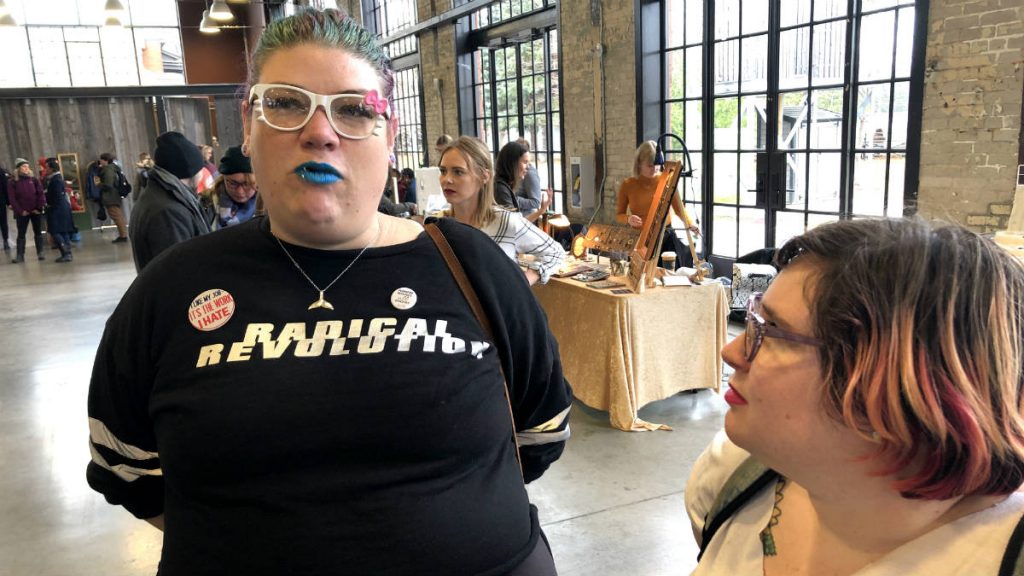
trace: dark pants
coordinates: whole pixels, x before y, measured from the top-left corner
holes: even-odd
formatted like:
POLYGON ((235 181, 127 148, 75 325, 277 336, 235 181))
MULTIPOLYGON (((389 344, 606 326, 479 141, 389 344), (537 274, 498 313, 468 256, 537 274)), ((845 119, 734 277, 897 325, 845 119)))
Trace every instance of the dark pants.
POLYGON ((0 235, 5 243, 9 240, 8 205, 0 203, 0 235))
POLYGON ((17 239, 24 241, 29 223, 32 225, 34 235, 38 238, 42 233, 42 214, 30 214, 23 216, 15 216, 17 228, 17 239))
POLYGON ((17 258, 18 261, 22 260, 25 252, 26 244, 26 234, 29 223, 32 223, 37 254, 40 260, 44 259, 45 246, 43 245, 42 224, 42 214, 30 214, 24 216, 16 215, 15 218, 17 229, 17 238, 16 242, 17 258))
POLYGON ((542 531, 540 536, 534 549, 524 562, 511 571, 507 576, 557 576, 557 572, 549 546, 545 536, 542 531))
POLYGON ((49 234, 53 239, 57 247, 67 247, 70 243, 70 238, 68 234, 64 233, 50 232, 49 234))

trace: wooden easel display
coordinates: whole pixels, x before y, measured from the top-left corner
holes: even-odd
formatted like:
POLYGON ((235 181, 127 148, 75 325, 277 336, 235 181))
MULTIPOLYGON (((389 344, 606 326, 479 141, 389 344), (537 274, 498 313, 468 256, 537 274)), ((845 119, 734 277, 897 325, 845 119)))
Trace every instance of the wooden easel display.
MULTIPOLYGON (((654 286, 655 273, 663 239, 665 226, 682 169, 682 163, 677 161, 666 161, 657 183, 654 197, 634 249, 630 255, 629 288, 636 293, 642 293, 646 288, 654 286)), ((704 280, 702 263, 696 253, 691 232, 687 229, 690 250, 697 272, 690 278, 698 283, 704 280)))

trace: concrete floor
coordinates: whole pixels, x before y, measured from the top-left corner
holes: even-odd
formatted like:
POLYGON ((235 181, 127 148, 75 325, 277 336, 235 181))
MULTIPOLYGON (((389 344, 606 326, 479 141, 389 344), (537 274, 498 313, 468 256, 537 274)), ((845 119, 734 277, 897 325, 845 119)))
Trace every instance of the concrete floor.
MULTIPOLYGON (((47 261, 37 262, 30 244, 25 264, 12 265, 8 256, 0 263, 0 356, 0 465, 4 484, 0 494, 0 576, 134 576, 155 574, 161 546, 161 533, 117 507, 110 506, 84 482, 88 458, 86 397, 93 356, 106 319, 135 275, 129 244, 110 245, 114 231, 86 231, 72 264, 55 264, 56 251, 47 250, 47 261)), ((687 575, 694 568, 696 551, 683 507, 683 488, 694 460, 722 424, 726 406, 719 396, 707 390, 655 402, 640 411, 641 418, 674 426, 674 432, 627 433, 610 428, 607 414, 576 404, 572 418, 573 435, 561 460, 529 488, 562 576, 687 575)))

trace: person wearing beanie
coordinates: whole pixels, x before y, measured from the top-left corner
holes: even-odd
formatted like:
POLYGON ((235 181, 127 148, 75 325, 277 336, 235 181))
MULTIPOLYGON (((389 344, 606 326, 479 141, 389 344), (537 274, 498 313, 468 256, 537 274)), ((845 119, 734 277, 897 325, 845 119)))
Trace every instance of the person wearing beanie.
POLYGON ((121 169, 115 162, 117 156, 112 153, 106 152, 99 157, 100 200, 110 218, 114 221, 118 232, 118 237, 114 239, 112 243, 123 243, 128 241, 126 220, 123 205, 123 201, 117 186, 121 169))
POLYGON ((202 155, 198 147, 179 132, 166 132, 157 137, 153 156, 154 165, 149 171, 146 188, 132 212, 131 221, 133 255, 137 270, 141 271, 158 255, 174 245, 210 232, 210 226, 204 217, 195 188, 204 166, 202 155))
POLYGON ((135 165, 137 170, 137 174, 135 184, 132 193, 132 198, 133 202, 137 202, 141 194, 145 189, 148 183, 149 175, 149 171, 154 167, 154 162, 149 152, 143 152, 139 154, 138 160, 135 165))
POLYGON ((12 181, 12 176, 4 166, 0 164, 0 235, 3 239, 3 250, 6 252, 10 250, 9 237, 9 226, 7 214, 9 202, 8 197, 8 182, 12 181))
POLYGON ((15 176, 7 183, 7 193, 11 208, 14 213, 17 228, 16 249, 16 254, 12 259, 12 263, 23 263, 26 246, 26 234, 28 226, 31 222, 33 230, 38 260, 45 260, 45 247, 42 234, 42 215, 45 209, 45 198, 41 182, 33 174, 29 161, 23 158, 17 158, 15 162, 15 176))
POLYGON ((47 233, 54 241, 61 254, 55 262, 72 262, 72 256, 70 238, 74 231, 71 204, 66 191, 65 179, 62 174, 60 165, 55 157, 45 158, 44 165, 46 171, 45 184, 47 233))
POLYGON ((218 170, 219 174, 212 188, 200 194, 200 202, 212 228, 223 228, 247 221, 255 214, 257 201, 257 187, 250 160, 243 154, 240 146, 235 146, 227 149, 219 164, 218 170))

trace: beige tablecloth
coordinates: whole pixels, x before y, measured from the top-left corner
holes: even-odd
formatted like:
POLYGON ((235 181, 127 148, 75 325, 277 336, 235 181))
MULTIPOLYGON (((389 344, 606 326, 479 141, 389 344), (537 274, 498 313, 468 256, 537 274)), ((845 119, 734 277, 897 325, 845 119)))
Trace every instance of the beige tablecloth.
POLYGON ((724 286, 717 283, 700 286, 649 289, 642 294, 615 295, 608 290, 596 290, 574 280, 553 278, 548 284, 534 286, 534 292, 548 316, 551 329, 559 343, 564 370, 576 397, 588 406, 609 412, 611 424, 618 429, 639 431, 670 428, 638 419, 638 409, 646 404, 690 389, 719 387, 722 374, 720 352, 725 343, 728 308, 724 286))

